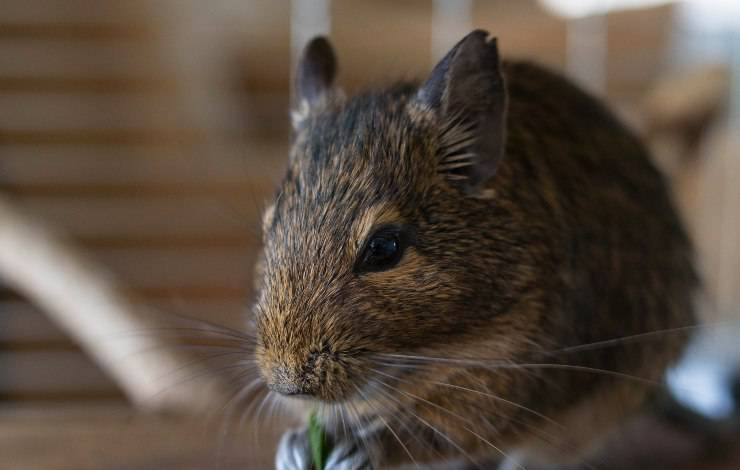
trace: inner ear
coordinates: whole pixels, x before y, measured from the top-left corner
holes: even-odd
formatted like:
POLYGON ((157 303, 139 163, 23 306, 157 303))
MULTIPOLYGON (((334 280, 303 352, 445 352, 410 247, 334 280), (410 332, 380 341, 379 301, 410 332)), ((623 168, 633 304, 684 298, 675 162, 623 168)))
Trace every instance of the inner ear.
MULTIPOLYGON (((315 105, 328 95, 333 85, 337 70, 336 59, 333 49, 327 38, 319 36, 313 39, 308 43, 303 52, 297 66, 295 84, 295 98, 294 113, 305 114, 311 106, 315 105)), ((293 119, 299 119, 300 115, 293 119)))
POLYGON ((438 171, 454 184, 461 187, 469 194, 477 192, 493 176, 505 150, 506 118, 507 97, 496 40, 483 31, 476 30, 466 36, 436 65, 428 79, 419 90, 417 99, 435 113, 439 135, 438 162, 438 171))

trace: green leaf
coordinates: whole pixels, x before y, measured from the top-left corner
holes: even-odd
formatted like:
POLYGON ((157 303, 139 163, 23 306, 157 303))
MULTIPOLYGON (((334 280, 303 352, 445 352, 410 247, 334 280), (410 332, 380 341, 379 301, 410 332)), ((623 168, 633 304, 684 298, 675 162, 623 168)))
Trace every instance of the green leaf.
POLYGON ((325 431, 315 412, 313 412, 310 417, 309 422, 309 439, 313 463, 315 470, 324 470, 325 459, 327 450, 327 445, 325 431))

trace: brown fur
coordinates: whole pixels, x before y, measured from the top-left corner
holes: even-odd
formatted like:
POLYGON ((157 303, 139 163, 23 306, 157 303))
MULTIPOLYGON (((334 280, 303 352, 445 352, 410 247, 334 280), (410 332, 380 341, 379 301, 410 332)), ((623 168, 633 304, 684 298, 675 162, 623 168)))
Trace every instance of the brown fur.
POLYGON ((686 336, 675 334, 564 353, 565 348, 693 324, 692 295, 697 285, 690 245, 668 195, 663 178, 652 165, 642 144, 599 103, 556 74, 527 63, 505 63, 503 69, 508 97, 506 148, 495 174, 476 194, 467 194, 455 185, 455 173, 440 156, 445 124, 415 99, 417 84, 403 84, 347 98, 330 93, 300 116, 287 173, 265 222, 265 247, 259 298, 255 309, 259 335, 257 356, 264 379, 282 392, 311 394, 316 400, 356 407, 368 421, 378 414, 394 429, 418 461, 449 456, 497 454, 497 450, 565 458, 582 454, 595 440, 641 405, 652 388, 651 384, 585 370, 592 367, 658 381, 681 352, 686 336), (372 228, 390 222, 408 227, 414 238, 399 265, 387 271, 357 274, 353 269, 358 253, 372 228), (417 367, 401 368, 381 364, 378 353, 430 356, 454 361, 412 362, 417 367), (555 364, 579 366, 583 369, 499 367, 506 364, 555 364), (377 379, 394 386, 396 391, 378 386, 377 379), (481 360, 478 366, 461 360, 481 360))

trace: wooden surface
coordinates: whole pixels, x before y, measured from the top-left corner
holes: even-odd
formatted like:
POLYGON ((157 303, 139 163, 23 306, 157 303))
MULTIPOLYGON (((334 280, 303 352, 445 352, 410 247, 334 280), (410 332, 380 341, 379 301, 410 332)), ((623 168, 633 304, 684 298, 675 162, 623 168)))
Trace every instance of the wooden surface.
MULTIPOLYGON (((138 414, 123 406, 97 401, 84 406, 0 408, 0 469, 16 470, 236 470, 272 468, 275 446, 281 432, 289 426, 288 422, 263 421, 263 426, 246 425, 227 440, 221 436, 223 421, 216 415, 192 418, 138 414)), ((692 432, 678 428, 670 429, 652 424, 641 423, 632 430, 640 433, 626 436, 623 445, 615 447, 618 453, 600 460, 602 467, 611 470, 639 469, 712 470, 735 470, 740 464, 740 437, 725 444, 721 450, 707 451, 713 446, 692 432)))
POLYGON ((256 434, 254 428, 246 427, 229 439, 221 438, 221 420, 216 416, 196 418, 171 417, 137 414, 123 406, 92 402, 84 407, 77 407, 0 410, 0 468, 11 470, 179 470, 253 469, 271 468, 275 445, 280 427, 261 426, 256 434))

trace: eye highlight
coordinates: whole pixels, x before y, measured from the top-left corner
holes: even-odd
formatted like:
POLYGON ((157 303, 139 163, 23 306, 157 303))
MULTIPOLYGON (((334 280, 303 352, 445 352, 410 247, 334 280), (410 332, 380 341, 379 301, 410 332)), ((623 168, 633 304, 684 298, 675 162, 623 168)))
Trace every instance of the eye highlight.
POLYGON ((408 238, 403 230, 397 226, 387 226, 376 230, 366 241, 361 251, 355 266, 355 272, 374 272, 387 270, 397 265, 403 256, 407 244, 408 238))

